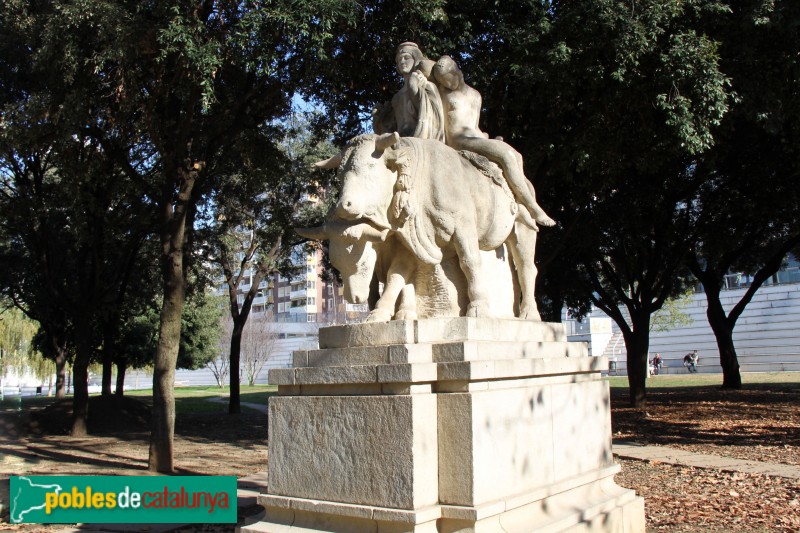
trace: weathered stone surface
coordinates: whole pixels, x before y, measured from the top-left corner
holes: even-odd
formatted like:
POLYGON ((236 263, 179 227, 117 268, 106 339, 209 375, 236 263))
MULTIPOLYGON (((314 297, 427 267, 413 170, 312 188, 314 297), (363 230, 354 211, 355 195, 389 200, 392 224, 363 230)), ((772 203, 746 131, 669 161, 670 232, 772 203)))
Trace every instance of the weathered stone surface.
POLYGON ((270 494, 355 504, 410 509, 436 504, 438 495, 436 415, 436 396, 420 394, 407 396, 275 397, 270 400, 269 426, 270 442, 269 481, 270 494))
POLYGON ((554 447, 554 460, 560 478, 571 477, 586 473, 599 465, 606 466, 613 464, 611 443, 610 395, 607 381, 593 381, 580 383, 556 385, 551 386, 552 407, 554 414, 552 424, 554 442, 559 444, 554 447))
POLYGON ((382 383, 407 383, 432 382, 437 379, 437 365, 433 363, 419 363, 417 364, 409 364, 381 365, 377 367, 378 381, 382 383))
POLYGON ((439 381, 469 381, 565 375, 576 374, 598 373, 608 362, 603 358, 561 358, 485 361, 468 361, 437 364, 439 381))
POLYGON ((425 344, 417 344, 393 345, 389 347, 389 361, 391 364, 412 363, 429 363, 433 361, 433 354, 432 356, 433 346, 427 343, 425 344))
POLYGON ((433 344, 433 361, 440 362, 472 361, 485 360, 575 357, 588 357, 588 346, 584 343, 544 342, 494 341, 466 341, 464 342, 450 342, 433 344))
POLYGON ((619 487, 613 482, 613 473, 606 469, 601 469, 585 480, 575 480, 570 484, 556 484, 545 490, 536 491, 517 498, 470 507, 443 505, 439 531, 450 533, 466 531, 485 532, 524 533, 532 531, 605 533, 609 532, 630 533, 645 532, 643 499, 635 496, 633 491, 619 487))
POLYGON ((551 420, 553 413, 549 387, 474 392, 463 394, 444 394, 439 397, 440 502, 471 507, 545 486, 555 481, 557 476, 554 460, 554 444, 551 420))
POLYGON ((268 382, 273 385, 295 385, 295 369, 270 369, 268 372, 268 382))
POLYGON ((319 345, 321 349, 404 344, 411 344, 415 343, 414 321, 394 321, 390 322, 382 322, 358 324, 352 324, 320 328, 319 333, 319 345))
MULTIPOLYGON (((566 339, 563 324, 515 319, 504 319, 460 317, 407 321, 399 321, 352 324, 320 328, 320 348, 322 349, 429 343, 480 341, 537 343, 542 342, 562 342, 566 339)), ((534 346, 530 345, 527 349, 529 353, 534 346)))
POLYGON ((351 347, 346 349, 336 348, 295 351, 293 355, 293 367, 318 367, 389 364, 428 362, 433 362, 432 344, 395 344, 393 345, 351 347))
POLYGON ((305 385, 318 384, 336 385, 343 384, 377 383, 377 369, 376 365, 358 365, 360 366, 314 367, 308 367, 295 369, 295 384, 305 385))
POLYGON ((423 320, 416 322, 416 342, 422 342, 499 341, 540 342, 565 341, 564 324, 514 319, 483 319, 468 317, 454 317, 423 320))

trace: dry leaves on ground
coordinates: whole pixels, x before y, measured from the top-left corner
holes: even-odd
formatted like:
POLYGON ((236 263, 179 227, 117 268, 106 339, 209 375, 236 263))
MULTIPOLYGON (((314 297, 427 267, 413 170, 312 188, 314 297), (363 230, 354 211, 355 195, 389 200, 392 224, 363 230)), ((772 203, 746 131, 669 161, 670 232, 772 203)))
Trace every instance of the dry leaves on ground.
POLYGON ((778 463, 800 466, 800 389, 787 389, 769 390, 759 389, 732 391, 704 388, 652 389, 648 391, 647 406, 644 410, 629 408, 627 391, 614 390, 612 394, 612 426, 615 439, 630 439, 644 443, 665 445, 695 452, 756 461, 778 463))
POLYGON ((617 458, 623 470, 616 477, 618 484, 636 490, 638 494, 644 496, 648 531, 663 533, 706 532, 800 532, 800 481, 757 474, 730 473, 709 469, 701 469, 617 458))

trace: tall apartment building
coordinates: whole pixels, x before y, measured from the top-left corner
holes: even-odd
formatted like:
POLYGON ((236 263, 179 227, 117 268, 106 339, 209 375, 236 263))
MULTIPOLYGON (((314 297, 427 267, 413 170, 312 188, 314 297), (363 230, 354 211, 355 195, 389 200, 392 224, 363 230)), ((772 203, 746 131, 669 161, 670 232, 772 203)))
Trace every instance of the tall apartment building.
MULTIPOLYGON (((344 300, 342 286, 335 279, 329 282, 323 279, 323 269, 320 250, 308 255, 302 247, 296 247, 292 257, 293 271, 288 277, 277 273, 261 281, 252 306, 253 316, 269 312, 277 322, 288 323, 300 322, 326 324, 342 323, 362 320, 367 310, 366 306, 349 304, 344 300)), ((241 304, 245 295, 251 288, 253 273, 247 270, 239 290, 238 299, 241 304)), ((217 295, 227 295, 227 285, 221 281, 217 288, 217 295)))

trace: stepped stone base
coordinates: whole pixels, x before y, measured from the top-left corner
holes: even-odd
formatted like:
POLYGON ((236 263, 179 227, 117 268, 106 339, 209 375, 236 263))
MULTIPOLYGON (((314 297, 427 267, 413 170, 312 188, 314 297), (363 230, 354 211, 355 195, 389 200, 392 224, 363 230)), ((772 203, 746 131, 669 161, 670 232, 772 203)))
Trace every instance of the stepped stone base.
POLYGON ((611 456, 610 393, 599 372, 607 367, 606 359, 588 357, 585 345, 566 343, 562 325, 511 319, 447 318, 331 327, 320 330, 320 349, 294 353, 295 368, 270 371, 270 382, 279 385, 278 395, 270 399, 268 493, 258 497, 266 512, 264 521, 241 529, 247 532, 331 531, 440 532, 609 531, 644 532, 644 501, 612 480, 618 469, 611 456))

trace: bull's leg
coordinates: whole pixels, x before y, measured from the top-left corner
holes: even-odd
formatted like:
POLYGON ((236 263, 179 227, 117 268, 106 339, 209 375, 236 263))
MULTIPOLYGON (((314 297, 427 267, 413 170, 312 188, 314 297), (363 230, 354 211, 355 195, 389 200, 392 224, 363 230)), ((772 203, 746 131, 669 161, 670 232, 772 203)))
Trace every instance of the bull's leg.
POLYGON ((521 291, 521 298, 519 317, 523 319, 540 320, 540 316, 535 298, 535 287, 538 271, 535 264, 535 249, 538 232, 525 224, 517 221, 507 241, 511 252, 514 265, 517 272, 521 291))
MULTIPOLYGON (((394 314, 399 295, 407 285, 413 274, 415 268, 415 264, 413 258, 410 254, 405 253, 396 255, 389 268, 383 293, 376 304, 375 308, 370 313, 367 318, 367 322, 372 322, 387 321, 391 320, 394 314)), ((411 298, 413 304, 405 301, 401 302, 401 308, 410 305, 417 306, 412 291, 411 298)), ((405 292, 403 296, 408 296, 405 292)))
POLYGON ((417 320, 416 298, 414 285, 409 283, 401 290, 398 309, 394 317, 397 320, 417 320))
POLYGON ((466 312, 466 316, 476 317, 489 316, 488 300, 484 285, 480 277, 481 258, 478 243, 478 238, 474 231, 466 231, 462 228, 457 230, 453 240, 459 260, 461 269, 466 277, 469 303, 466 312))

